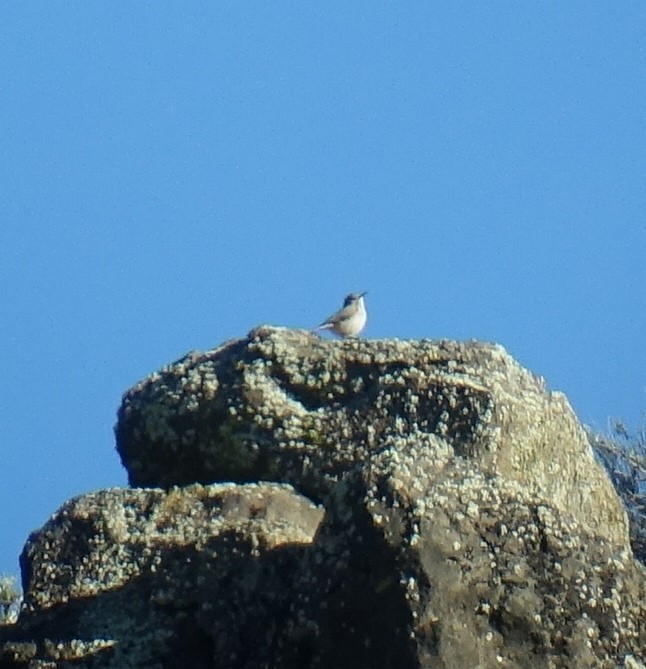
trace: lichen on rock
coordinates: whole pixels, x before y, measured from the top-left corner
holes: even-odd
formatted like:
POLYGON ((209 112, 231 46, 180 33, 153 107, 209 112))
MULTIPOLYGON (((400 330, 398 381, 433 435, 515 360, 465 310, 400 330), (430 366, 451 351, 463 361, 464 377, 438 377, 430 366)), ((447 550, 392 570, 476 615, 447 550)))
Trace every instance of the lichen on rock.
POLYGON ((300 669, 304 667, 445 668, 640 669, 646 655, 646 581, 644 567, 632 557, 625 511, 565 397, 519 365, 498 345, 477 342, 322 340, 308 332, 263 326, 210 352, 190 354, 139 382, 123 396, 116 427, 117 447, 133 488, 104 490, 69 501, 27 542, 21 560, 25 601, 17 624, 0 632, 0 667, 221 667, 300 669))
POLYGON ((472 460, 481 471, 515 481, 547 497, 604 537, 623 543, 627 536, 626 514, 603 470, 596 464, 586 436, 563 394, 548 392, 542 380, 521 367, 500 346, 476 342, 430 341, 324 341, 308 332, 260 326, 246 338, 204 354, 192 354, 138 384, 124 396, 116 429, 118 449, 132 485, 165 487, 195 482, 269 480, 287 482, 306 495, 321 501, 337 479, 352 466, 363 463, 396 438, 427 443, 429 435, 439 437, 454 456, 472 460), (205 385, 218 390, 207 395, 201 390, 205 385))

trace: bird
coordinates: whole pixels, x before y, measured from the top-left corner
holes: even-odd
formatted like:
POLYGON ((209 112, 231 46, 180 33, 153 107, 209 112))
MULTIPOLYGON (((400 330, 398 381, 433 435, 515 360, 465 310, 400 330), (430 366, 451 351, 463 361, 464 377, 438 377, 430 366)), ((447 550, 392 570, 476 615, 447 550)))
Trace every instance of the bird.
POLYGON ((331 331, 344 338, 356 337, 365 327, 367 319, 367 313, 365 308, 364 297, 368 292, 361 293, 352 293, 346 296, 341 310, 329 317, 315 329, 318 330, 326 329, 331 331))

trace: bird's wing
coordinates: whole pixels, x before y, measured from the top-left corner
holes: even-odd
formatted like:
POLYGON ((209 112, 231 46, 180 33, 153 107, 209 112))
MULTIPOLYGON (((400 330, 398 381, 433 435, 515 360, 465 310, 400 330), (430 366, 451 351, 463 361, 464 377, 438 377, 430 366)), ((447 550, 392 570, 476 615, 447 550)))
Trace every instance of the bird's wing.
POLYGON ((320 327, 328 325, 333 325, 337 323, 350 317, 353 313, 355 309, 355 305, 349 305, 324 320, 320 327))

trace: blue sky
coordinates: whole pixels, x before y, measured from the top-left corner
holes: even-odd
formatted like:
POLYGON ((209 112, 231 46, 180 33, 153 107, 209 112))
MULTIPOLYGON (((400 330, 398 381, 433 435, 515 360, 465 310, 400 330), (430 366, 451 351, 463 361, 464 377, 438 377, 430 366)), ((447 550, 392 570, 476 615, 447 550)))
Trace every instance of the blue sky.
POLYGON ((641 2, 480 2, 173 3, 161 2, 4 3, 0 9, 0 338, 4 353, 0 410, 0 572, 16 572, 18 555, 27 536, 72 495, 127 483, 114 446, 112 429, 121 394, 137 380, 192 349, 207 349, 263 323, 299 327, 313 327, 339 306, 346 292, 368 289, 368 337, 484 339, 499 342, 554 389, 565 391, 582 421, 604 430, 609 417, 622 417, 632 428, 643 424, 646 407, 645 307, 646 207, 646 5, 641 2))

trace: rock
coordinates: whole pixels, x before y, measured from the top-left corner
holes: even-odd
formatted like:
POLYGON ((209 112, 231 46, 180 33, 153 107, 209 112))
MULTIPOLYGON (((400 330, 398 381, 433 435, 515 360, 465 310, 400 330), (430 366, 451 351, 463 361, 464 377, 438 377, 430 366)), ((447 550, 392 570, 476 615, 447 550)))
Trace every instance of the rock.
POLYGON ((423 457, 436 468, 456 457, 468 459, 485 474, 502 476, 544 496, 600 535, 623 546, 628 536, 626 513, 604 471, 596 463, 584 431, 562 393, 548 393, 543 382, 516 363, 500 346, 475 342, 370 340, 325 341, 307 332, 261 326, 247 337, 203 354, 191 354, 145 379, 124 395, 116 428, 117 446, 132 486, 169 486, 197 482, 273 480, 287 482, 306 495, 321 502, 340 475, 399 440, 430 444, 423 457))
POLYGON ((479 474, 468 462, 458 460, 446 466, 441 479, 419 472, 420 453, 413 447, 407 452, 385 454, 368 468, 344 478, 331 496, 318 536, 297 579, 293 619, 289 625, 293 643, 282 645, 288 652, 276 666, 298 667, 298 657, 307 656, 309 666, 432 668, 445 667, 580 669, 621 667, 627 656, 644 660, 646 653, 646 590, 643 566, 633 560, 628 548, 618 552, 614 544, 598 538, 544 499, 530 494, 519 484, 479 474))
POLYGON ((630 549, 625 511, 563 395, 547 391, 543 382, 519 366, 498 346, 473 342, 325 341, 305 332, 263 327, 212 352, 191 354, 138 384, 124 396, 116 429, 118 449, 132 485, 154 487, 102 491, 69 502, 27 543, 22 558, 25 603, 17 624, 0 632, 0 667, 224 667, 293 669, 339 667, 461 669, 465 667, 519 669, 643 668, 646 654, 646 573, 630 549))
POLYGON ((19 632, 0 655, 0 665, 23 666, 35 661, 61 663, 84 660, 94 666, 125 667, 211 667, 215 657, 228 658, 223 666, 248 666, 245 659, 271 644, 288 604, 288 584, 306 546, 310 545, 324 512, 285 486, 276 484, 223 485, 195 485, 163 491, 158 489, 112 489, 80 497, 65 504, 40 531, 30 537, 21 556, 25 597, 17 628, 19 632))

